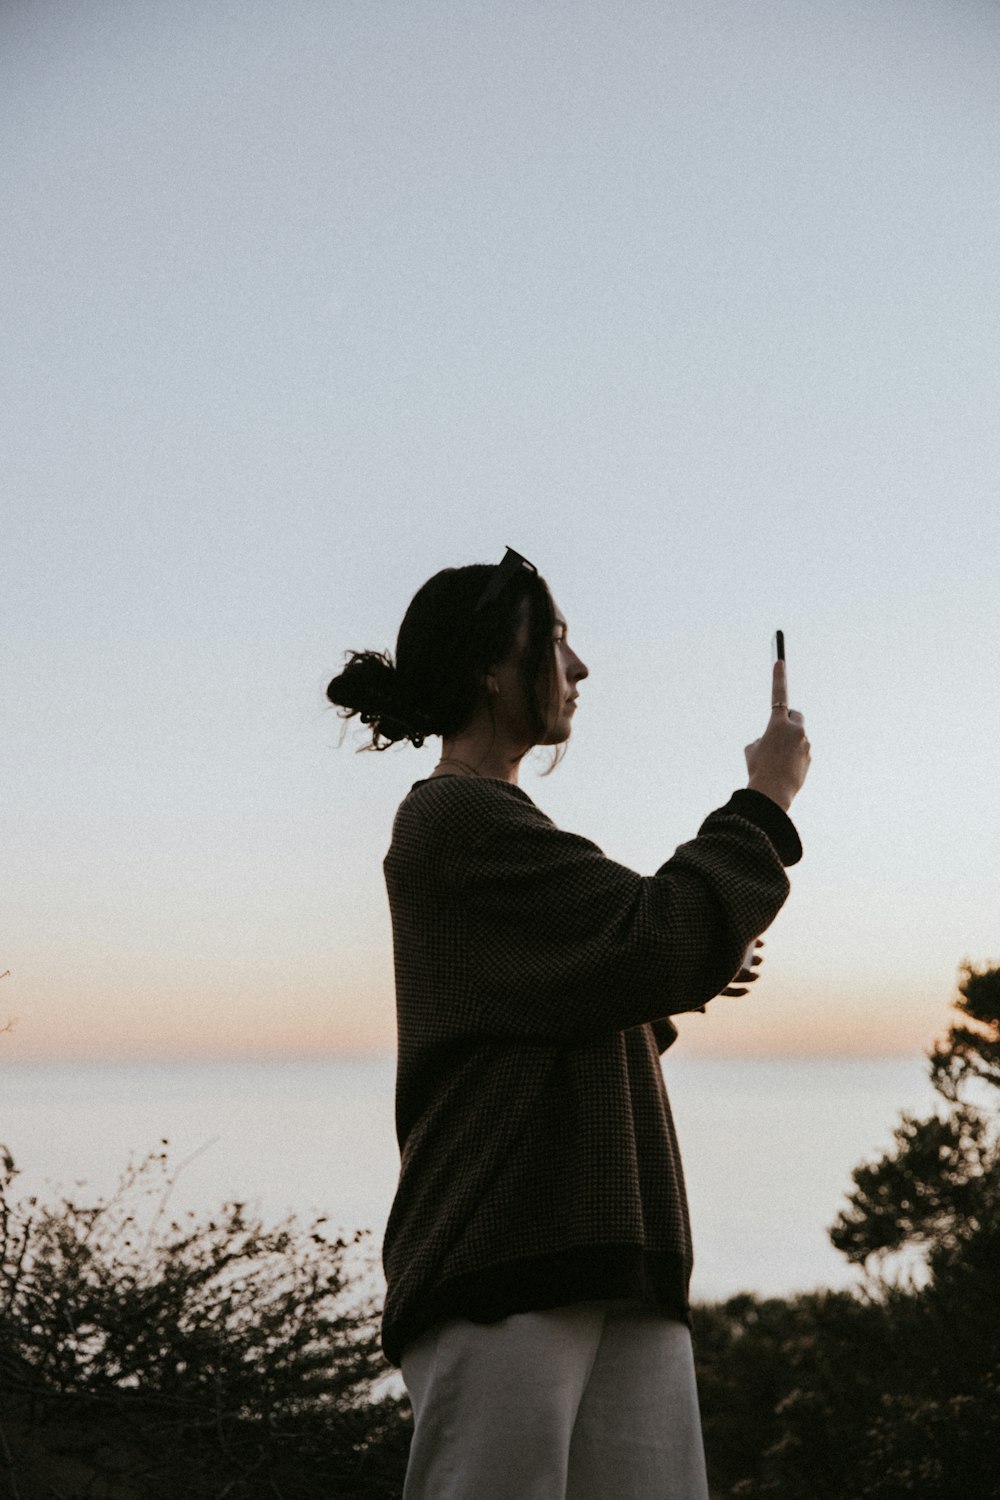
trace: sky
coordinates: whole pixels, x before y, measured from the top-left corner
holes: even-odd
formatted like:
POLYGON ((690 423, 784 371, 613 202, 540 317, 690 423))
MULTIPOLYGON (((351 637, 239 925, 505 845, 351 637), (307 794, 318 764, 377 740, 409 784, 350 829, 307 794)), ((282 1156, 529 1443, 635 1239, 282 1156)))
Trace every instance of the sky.
POLYGON ((617 0, 542 0, 522 6, 411 0, 6 1, 0 12, 0 129, 5 140, 0 417, 4 888, 0 896, 0 1053, 5 1059, 295 1056, 378 1051, 394 1045, 391 938, 381 867, 397 802, 435 763, 435 744, 364 755, 323 697, 348 648, 391 648, 410 597, 438 568, 523 552, 547 578, 589 670, 564 763, 526 762, 520 784, 554 820, 648 874, 745 780, 743 748, 767 723, 772 632, 786 631, 792 704, 805 714, 814 766, 792 813, 806 847, 754 993, 680 1020, 692 1055, 918 1054, 945 1028, 961 961, 997 961, 1000 474, 1000 6, 990 0, 617 0))

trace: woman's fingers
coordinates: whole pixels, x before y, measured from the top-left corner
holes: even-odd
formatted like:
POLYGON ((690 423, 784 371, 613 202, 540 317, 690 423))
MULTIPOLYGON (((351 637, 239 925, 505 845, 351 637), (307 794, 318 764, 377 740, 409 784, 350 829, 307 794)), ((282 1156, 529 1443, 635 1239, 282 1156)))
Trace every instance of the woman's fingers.
POLYGON ((746 994, 751 986, 759 977, 758 973, 753 973, 747 970, 741 970, 734 978, 731 984, 719 993, 728 996, 741 996, 746 994))
MULTIPOLYGON (((747 994, 750 986, 759 979, 760 975, 756 970, 763 962, 763 955, 755 952, 749 960, 749 965, 745 962, 729 985, 719 993, 725 996, 738 997, 747 994)), ((764 939, 758 938, 748 949, 748 954, 753 948, 759 949, 765 947, 764 939)))
POLYGON ((774 663, 772 678, 771 702, 772 710, 788 709, 788 691, 786 662, 779 660, 774 663))

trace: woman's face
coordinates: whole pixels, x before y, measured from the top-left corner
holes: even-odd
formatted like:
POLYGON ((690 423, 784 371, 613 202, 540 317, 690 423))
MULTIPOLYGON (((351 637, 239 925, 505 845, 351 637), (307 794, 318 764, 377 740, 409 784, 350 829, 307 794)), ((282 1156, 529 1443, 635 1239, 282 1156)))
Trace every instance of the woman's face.
POLYGON ((555 622, 553 631, 554 661, 552 703, 546 717, 549 728, 548 737, 541 743, 558 744, 569 738, 578 694, 578 684, 589 675, 588 668, 568 643, 568 625, 558 606, 554 602, 555 622))
POLYGON ((498 691, 495 702, 495 712, 513 741, 553 745, 562 743, 570 737, 576 704, 578 683, 589 675, 588 668, 569 645, 567 621, 553 600, 555 620, 552 635, 553 666, 550 703, 540 705, 546 728, 542 737, 537 738, 525 700, 525 692, 520 673, 520 663, 528 644, 529 630, 528 603, 525 599, 522 609, 522 617, 514 649, 506 660, 492 672, 498 691))

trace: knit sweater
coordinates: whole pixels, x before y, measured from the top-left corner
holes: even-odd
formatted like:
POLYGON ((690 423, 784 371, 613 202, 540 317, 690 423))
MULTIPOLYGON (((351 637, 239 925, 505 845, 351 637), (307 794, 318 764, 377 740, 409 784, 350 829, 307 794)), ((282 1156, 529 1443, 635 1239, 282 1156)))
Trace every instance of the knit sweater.
POLYGON ((749 943, 772 923, 790 888, 783 867, 802 857, 796 830, 776 803, 756 792, 740 791, 652 876, 644 877, 606 857, 592 841, 558 829, 520 787, 499 780, 454 776, 419 781, 399 806, 384 867, 393 926, 398 1029, 396 1120, 402 1167, 382 1253, 387 1283, 382 1335, 386 1356, 397 1365, 408 1342, 442 1316, 492 1321, 515 1313, 606 1297, 632 1297, 686 1321, 692 1250, 682 1165, 659 1057, 677 1034, 668 1016, 702 1007, 733 980, 749 943))

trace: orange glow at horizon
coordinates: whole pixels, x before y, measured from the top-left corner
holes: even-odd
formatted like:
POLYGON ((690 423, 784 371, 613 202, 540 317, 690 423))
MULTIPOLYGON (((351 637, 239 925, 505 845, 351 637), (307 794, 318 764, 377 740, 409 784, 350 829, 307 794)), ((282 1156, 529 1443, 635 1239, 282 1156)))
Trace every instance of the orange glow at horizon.
MULTIPOLYGON (((351 1056, 391 1052, 396 1044, 392 981, 383 973, 333 987, 312 976, 280 1002, 263 986, 252 992, 237 985, 206 985, 196 997, 142 985, 142 1008, 126 997, 87 992, 55 1002, 41 994, 16 993, 22 987, 6 985, 0 1027, 10 1018, 14 1025, 0 1037, 0 1062, 234 1059, 351 1056)), ((704 1014, 679 1015, 677 1052, 702 1057, 837 1057, 923 1054, 947 1028, 953 990, 932 974, 919 987, 840 975, 835 981, 778 971, 763 976, 753 992, 742 999, 718 997, 704 1014)))
POLYGON ((143 997, 140 1005, 120 989, 107 992, 87 985, 72 997, 62 990, 57 1001, 41 985, 3 996, 0 1027, 10 1018, 11 1030, 0 1037, 0 1061, 88 1060, 97 1061, 280 1058, 384 1052, 395 1047, 395 1020, 391 985, 380 974, 340 987, 305 975, 293 990, 259 981, 254 989, 236 977, 230 982, 202 983, 196 992, 177 993, 172 985, 146 978, 134 990, 143 997))

